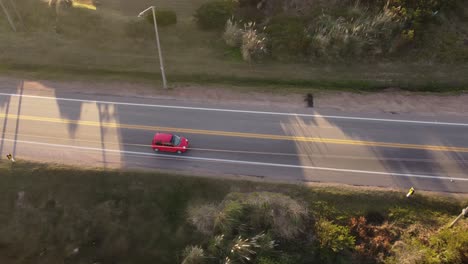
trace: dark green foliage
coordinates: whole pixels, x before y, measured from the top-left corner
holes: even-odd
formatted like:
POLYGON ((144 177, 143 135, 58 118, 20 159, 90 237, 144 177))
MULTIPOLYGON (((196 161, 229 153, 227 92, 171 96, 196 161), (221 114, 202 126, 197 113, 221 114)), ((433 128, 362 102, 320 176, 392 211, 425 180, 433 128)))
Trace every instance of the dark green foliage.
MULTIPOLYGON (((170 10, 156 10, 156 14, 157 22, 158 26, 162 26, 163 27, 177 24, 177 16, 175 12, 170 10)), ((149 23, 153 25, 154 21, 152 12, 148 12, 148 13, 145 18, 149 23)))
POLYGON ((208 30, 220 30, 224 29, 227 20, 232 16, 236 6, 234 2, 230 0, 218 0, 220 1, 209 2, 199 7, 194 15, 198 25, 203 29, 208 30))
POLYGON ((350 254, 355 244, 355 238, 351 235, 348 227, 336 225, 329 221, 321 220, 317 225, 316 229, 320 251, 320 259, 325 263, 343 263, 349 262, 350 258, 350 254))
POLYGON ((305 55, 310 41, 306 31, 306 21, 301 17, 279 16, 273 18, 268 24, 266 30, 270 45, 270 51, 273 57, 279 59, 293 57, 299 58, 305 55))
POLYGON ((371 224, 380 225, 384 222, 385 218, 385 216, 381 213, 377 211, 368 211, 365 216, 367 220, 367 222, 371 224))
POLYGON ((266 18, 265 14, 262 9, 258 8, 258 5, 263 1, 259 0, 239 0, 238 3, 238 7, 235 13, 236 18, 237 18, 243 21, 251 21, 259 23, 260 22, 266 18))

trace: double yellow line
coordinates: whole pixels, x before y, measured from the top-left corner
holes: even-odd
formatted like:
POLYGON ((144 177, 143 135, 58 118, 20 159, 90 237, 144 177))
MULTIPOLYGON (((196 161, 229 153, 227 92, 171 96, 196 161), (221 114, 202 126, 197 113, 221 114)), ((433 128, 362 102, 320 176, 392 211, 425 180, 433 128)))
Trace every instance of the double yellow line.
POLYGON ((72 124, 88 126, 113 128, 143 130, 165 132, 208 135, 218 136, 235 137, 248 138, 291 141, 302 142, 309 142, 331 144, 352 145, 363 146, 380 147, 424 150, 454 152, 468 152, 468 148, 460 147, 454 147, 435 145, 402 144, 400 143, 390 143, 371 141, 352 140, 344 139, 338 139, 311 137, 294 136, 252 133, 232 132, 225 131, 207 130, 168 127, 122 124, 106 122, 102 122, 78 120, 72 120, 60 118, 54 118, 33 116, 8 114, 0 113, 0 118, 9 118, 32 121, 67 124, 72 124))

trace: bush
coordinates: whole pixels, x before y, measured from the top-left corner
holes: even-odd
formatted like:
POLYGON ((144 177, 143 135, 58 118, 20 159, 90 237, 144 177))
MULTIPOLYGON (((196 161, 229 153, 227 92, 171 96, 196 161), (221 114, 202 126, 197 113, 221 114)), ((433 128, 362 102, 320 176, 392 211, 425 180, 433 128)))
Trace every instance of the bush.
POLYGON ((257 23, 261 23, 265 18, 265 14, 263 8, 263 3, 266 1, 260 0, 238 0, 238 7, 235 13, 236 17, 240 18, 241 20, 248 21, 253 21, 257 23))
POLYGON ((304 205, 288 196, 281 194, 266 192, 256 192, 241 196, 231 195, 226 198, 241 202, 248 207, 250 221, 249 223, 251 227, 259 232, 264 231, 263 229, 270 231, 278 237, 284 239, 294 239, 305 230, 308 223, 312 220, 307 209, 304 205))
POLYGON ((381 212, 377 211, 375 211, 371 210, 366 213, 365 218, 366 218, 368 223, 371 224, 376 225, 380 225, 385 221, 385 217, 381 212))
POLYGON ((350 252, 351 252, 355 244, 355 237, 352 236, 348 227, 336 225, 329 221, 325 220, 320 220, 316 226, 316 232, 318 240, 318 244, 320 251, 319 256, 323 263, 349 263, 351 256, 350 252))
POLYGON ((429 238, 420 239, 409 236, 401 241, 397 241, 391 249, 392 256, 385 262, 389 264, 432 263, 441 263, 460 264, 468 262, 468 230, 462 226, 452 229, 443 229, 437 233, 431 234, 429 238))
POLYGON ((366 218, 361 216, 357 218, 352 217, 350 224, 350 229, 351 233, 356 239, 355 255, 354 257, 360 261, 357 263, 380 262, 390 253, 391 246, 396 240, 396 238, 400 236, 399 229, 394 229, 391 225, 377 226, 371 225, 368 223, 366 218))
POLYGON ((243 30, 239 27, 236 21, 232 18, 226 22, 226 24, 225 31, 223 35, 223 38, 226 44, 231 47, 240 47, 242 43, 243 30))
POLYGON ((308 234, 312 226, 312 220, 305 206, 301 203, 285 195, 267 192, 258 192, 254 193, 230 193, 218 206, 208 205, 195 207, 189 211, 188 220, 200 230, 204 230, 203 234, 209 234, 214 227, 211 238, 204 248, 197 247, 192 254, 194 247, 189 247, 184 256, 196 255, 197 259, 204 252, 207 259, 213 259, 212 263, 262 263, 281 264, 304 263, 302 256, 295 253, 310 249, 313 241, 308 234), (289 255, 291 250, 293 254, 289 255), (281 241, 280 245, 277 241, 281 241))
POLYGON ((184 257, 182 264, 200 264, 204 263, 205 256, 205 252, 204 251, 201 247, 197 246, 190 246, 186 248, 183 253, 184 257))
POLYGON ((327 60, 334 60, 346 58, 358 58, 364 55, 369 56, 382 56, 391 51, 392 43, 401 28, 402 24, 389 9, 385 8, 377 13, 368 13, 364 12, 357 17, 346 19, 342 17, 337 18, 324 14, 318 17, 309 27, 309 33, 312 39, 310 43, 310 54, 315 57, 327 60))
POLYGON ((215 218, 218 213, 218 209, 216 206, 209 204, 196 207, 190 207, 188 211, 188 219, 192 225, 196 227, 198 231, 204 234, 212 234, 214 228, 214 224, 215 218))
POLYGON ((198 25, 203 29, 208 30, 222 30, 225 26, 226 22, 233 14, 235 7, 235 3, 230 0, 224 0, 220 1, 209 2, 199 7, 194 15, 198 25))
POLYGON ((306 32, 306 25, 305 20, 299 17, 281 16, 277 16, 271 20, 266 29, 268 35, 271 53, 274 58, 280 59, 294 57, 299 57, 305 54, 310 41, 306 32))
MULTIPOLYGON (((156 10, 156 17, 158 26, 163 26, 161 27, 178 24, 177 23, 177 16, 175 12, 174 11, 166 10, 156 10)), ((150 12, 146 15, 146 19, 150 24, 154 25, 154 21, 152 12, 150 12)))
POLYGON ((350 236, 350 231, 348 227, 336 225, 330 222, 322 220, 317 225, 317 234, 319 241, 320 247, 323 249, 330 250, 336 253, 347 250, 351 250, 353 247, 355 242, 355 238, 351 235, 350 236))
POLYGON ((242 37, 242 41, 241 52, 243 60, 248 61, 257 60, 255 59, 260 59, 267 53, 266 46, 266 39, 263 35, 258 33, 255 27, 255 23, 251 22, 244 26, 244 29, 242 37))
POLYGON ((235 201, 227 201, 223 204, 223 208, 219 212, 216 217, 214 221, 214 226, 216 231, 220 232, 223 234, 230 235, 236 233, 243 222, 243 218, 245 218, 245 208, 243 204, 239 202, 235 201))
POLYGON ((468 230, 462 226, 452 229, 444 229, 434 236, 430 236, 429 243, 430 247, 433 248, 437 255, 432 257, 432 259, 439 263, 468 263, 468 230))

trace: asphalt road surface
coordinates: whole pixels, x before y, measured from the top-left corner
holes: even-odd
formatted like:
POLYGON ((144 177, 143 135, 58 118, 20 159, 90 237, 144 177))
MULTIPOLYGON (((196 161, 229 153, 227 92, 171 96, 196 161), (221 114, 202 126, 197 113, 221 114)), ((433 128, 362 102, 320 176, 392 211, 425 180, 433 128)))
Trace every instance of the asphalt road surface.
POLYGON ((165 169, 215 175, 238 175, 285 181, 326 182, 359 185, 422 189, 426 190, 468 193, 468 118, 435 116, 427 117, 407 115, 347 115, 304 108, 295 110, 255 106, 197 103, 186 99, 176 100, 149 98, 87 95, 76 93, 56 93, 52 96, 32 95, 12 88, 0 90, 0 151, 3 159, 8 152, 13 154, 17 160, 24 159, 78 165, 126 168, 165 169), (189 138, 191 149, 185 154, 154 154, 150 146, 153 135, 158 131, 175 133, 189 138))

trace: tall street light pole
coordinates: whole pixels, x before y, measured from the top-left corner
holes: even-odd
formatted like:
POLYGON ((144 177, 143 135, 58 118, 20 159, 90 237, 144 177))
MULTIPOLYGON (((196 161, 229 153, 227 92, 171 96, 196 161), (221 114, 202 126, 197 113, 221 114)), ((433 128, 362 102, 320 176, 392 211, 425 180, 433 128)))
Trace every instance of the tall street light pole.
POLYGON ((138 16, 138 17, 142 17, 146 12, 148 12, 151 8, 153 17, 154 24, 154 28, 156 37, 156 41, 159 57, 161 73, 162 74, 163 86, 164 89, 167 89, 167 84, 164 67, 163 61, 161 48, 160 43, 156 17, 155 6, 150 6, 150 7, 141 12, 138 16))

